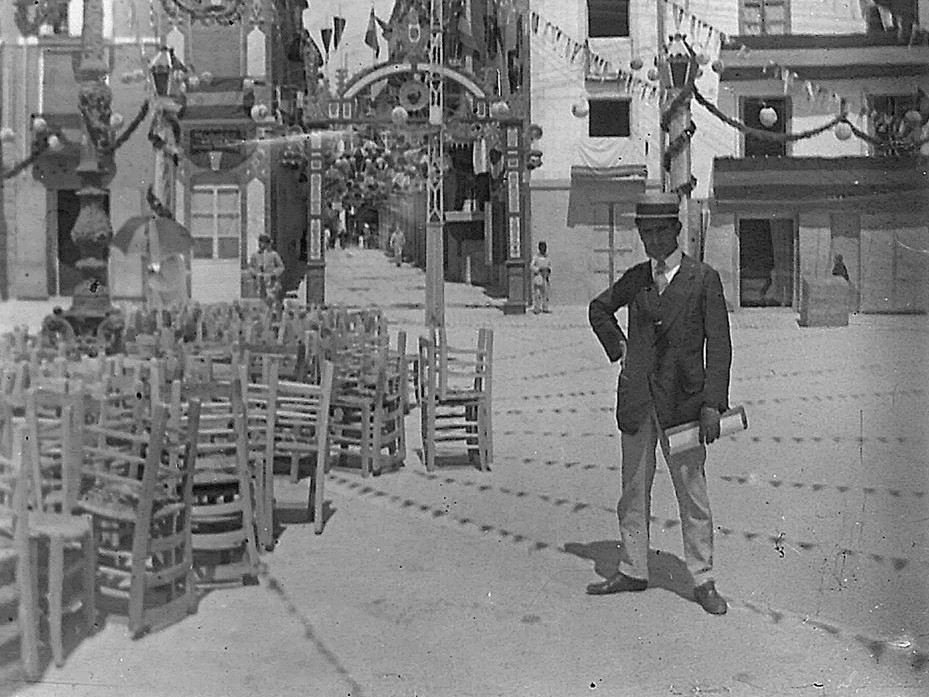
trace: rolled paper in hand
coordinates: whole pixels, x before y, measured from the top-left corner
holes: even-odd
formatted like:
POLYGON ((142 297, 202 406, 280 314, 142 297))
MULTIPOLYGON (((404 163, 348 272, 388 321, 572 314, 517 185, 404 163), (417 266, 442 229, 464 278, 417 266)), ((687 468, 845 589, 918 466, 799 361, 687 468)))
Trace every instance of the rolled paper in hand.
MULTIPOLYGON (((698 420, 673 427, 665 430, 668 448, 666 454, 676 454, 700 445, 699 434, 700 428, 698 420)), ((747 416, 743 405, 738 405, 721 414, 720 421, 720 438, 740 432, 748 428, 747 416)))

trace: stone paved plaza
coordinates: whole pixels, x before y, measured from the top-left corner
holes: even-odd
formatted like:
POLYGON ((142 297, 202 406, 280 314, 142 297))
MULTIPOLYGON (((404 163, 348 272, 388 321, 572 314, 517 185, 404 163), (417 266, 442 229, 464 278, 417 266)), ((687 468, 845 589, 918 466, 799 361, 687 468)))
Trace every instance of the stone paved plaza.
MULTIPOLYGON (((925 316, 855 315, 847 328, 800 329, 791 310, 746 310, 731 314, 734 351, 731 402, 746 405, 750 430, 710 446, 706 468, 715 518, 717 587, 731 603, 726 617, 707 616, 691 598, 672 487, 661 462, 654 490, 651 589, 631 596, 587 597, 584 586, 614 572, 618 561, 619 440, 613 416, 616 375, 586 322, 586 307, 556 307, 552 315, 507 316, 478 287, 446 285, 448 336, 457 344, 472 341, 479 326, 494 327, 494 471, 481 472, 456 460, 429 475, 419 458, 419 409, 409 415, 406 467, 364 480, 357 471, 334 468, 326 484, 331 512, 324 533, 316 537, 298 507, 307 486, 279 483, 281 535, 259 586, 211 592, 188 620, 134 642, 112 617, 96 635, 79 642, 62 669, 49 668, 39 684, 8 683, 6 692, 27 695, 305 695, 367 697, 564 697, 572 695, 929 695, 929 507, 927 357, 929 322, 925 316)), ((327 297, 332 303, 384 306, 394 329, 417 335, 423 323, 424 274, 406 265, 397 269, 379 251, 337 250, 329 256, 327 297)), ((0 304, 0 328, 27 321, 35 327, 53 303, 11 302, 0 304)))

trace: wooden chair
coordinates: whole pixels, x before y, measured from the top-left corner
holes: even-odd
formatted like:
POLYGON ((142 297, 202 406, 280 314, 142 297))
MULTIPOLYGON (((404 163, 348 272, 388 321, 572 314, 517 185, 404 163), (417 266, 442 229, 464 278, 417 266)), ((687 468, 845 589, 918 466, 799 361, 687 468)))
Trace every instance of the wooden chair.
POLYGON ((387 346, 366 346, 340 352, 334 389, 331 428, 332 444, 339 448, 340 464, 344 464, 347 452, 351 449, 359 451, 362 476, 382 473, 384 465, 401 466, 405 459, 404 396, 407 387, 394 362, 389 359, 387 346))
POLYGON ((167 407, 163 404, 155 405, 150 418, 136 434, 96 425, 88 426, 83 452, 83 473, 85 481, 79 504, 81 508, 92 515, 94 535, 97 547, 97 573, 102 604, 109 610, 127 615, 130 636, 137 638, 151 630, 162 627, 196 611, 197 596, 193 571, 192 522, 193 478, 200 405, 195 399, 187 406, 183 429, 169 429, 167 407))
POLYGON ((274 453, 290 458, 290 476, 293 483, 299 479, 299 466, 302 459, 313 457, 314 465, 309 481, 308 500, 308 511, 314 523, 315 533, 320 534, 324 529, 324 484, 330 445, 330 411, 333 387, 333 365, 325 361, 321 367, 321 379, 318 385, 288 381, 278 381, 276 387, 276 409, 274 431, 274 453))
POLYGON ((432 331, 430 336, 419 338, 419 366, 422 397, 421 414, 421 425, 424 461, 428 471, 434 470, 437 443, 452 441, 466 441, 470 458, 476 455, 481 469, 490 470, 493 458, 492 427, 492 367, 493 333, 491 329, 479 329, 476 347, 472 349, 451 347, 447 342, 444 328, 432 331))
POLYGON ((40 675, 38 628, 37 583, 30 553, 31 548, 28 525, 29 510, 26 492, 29 485, 30 469, 24 461, 25 456, 24 437, 26 424, 20 423, 12 431, 9 447, 0 449, 0 580, 0 605, 6 612, 7 621, 0 621, 0 647, 19 640, 21 661, 26 678, 35 681, 40 675))
POLYGON ((28 524, 30 545, 30 558, 33 564, 40 595, 45 601, 52 655, 57 666, 64 664, 63 623, 66 608, 75 607, 78 598, 88 631, 93 631, 96 618, 95 593, 95 573, 96 555, 91 523, 87 517, 76 514, 79 482, 81 442, 83 427, 83 393, 67 394, 36 389, 27 391, 25 430, 25 458, 30 469, 29 488, 24 492, 29 502, 28 524), (75 586, 79 592, 67 595, 75 586))
POLYGON ((196 465, 193 487, 194 504, 192 513, 194 566, 198 584, 256 583, 259 567, 256 533, 255 494, 249 467, 248 433, 241 385, 237 374, 232 381, 226 382, 211 381, 199 383, 185 379, 173 385, 169 426, 179 427, 184 423, 187 406, 191 400, 197 400, 200 406, 198 430, 196 436, 196 465))
POLYGON ((245 406, 249 468, 255 492, 255 512, 258 545, 269 551, 274 548, 274 478, 273 474, 277 412, 278 372, 277 361, 270 357, 264 357, 258 376, 251 376, 248 364, 239 366, 243 402, 245 406))

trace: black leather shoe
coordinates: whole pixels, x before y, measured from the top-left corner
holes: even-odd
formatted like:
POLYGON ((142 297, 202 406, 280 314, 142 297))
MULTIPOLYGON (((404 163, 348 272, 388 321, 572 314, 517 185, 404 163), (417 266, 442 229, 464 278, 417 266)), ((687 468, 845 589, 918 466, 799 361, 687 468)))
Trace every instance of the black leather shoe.
POLYGON ((648 586, 648 581, 630 577, 618 572, 613 576, 601 582, 589 584, 586 589, 587 594, 596 595, 600 595, 624 592, 637 592, 646 590, 648 586))
POLYGON ((708 581, 694 589, 694 600, 708 613, 718 615, 726 614, 727 610, 727 602, 716 592, 714 581, 708 581))

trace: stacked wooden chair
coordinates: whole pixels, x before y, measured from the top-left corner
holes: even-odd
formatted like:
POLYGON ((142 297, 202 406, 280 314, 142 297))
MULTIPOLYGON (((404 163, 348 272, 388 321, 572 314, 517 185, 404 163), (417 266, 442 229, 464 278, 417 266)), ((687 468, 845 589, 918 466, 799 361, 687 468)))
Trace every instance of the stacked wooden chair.
POLYGON ((169 425, 167 405, 155 404, 134 432, 124 428, 113 428, 105 421, 85 427, 83 475, 85 481, 79 505, 92 516, 97 552, 97 574, 102 605, 109 611, 127 616, 130 636, 137 638, 149 631, 166 626, 196 611, 197 599, 193 567, 192 530, 192 491, 200 403, 194 401, 188 407, 182 429, 169 425))
POLYGON ((88 632, 93 630, 96 615, 95 576, 96 552, 90 519, 78 513, 78 495, 80 483, 81 437, 83 429, 83 392, 66 393, 37 388, 27 391, 24 439, 25 464, 29 469, 29 476, 23 480, 28 483, 21 495, 27 497, 29 511, 27 519, 33 580, 47 621, 49 638, 55 664, 60 667, 64 662, 63 623, 67 609, 79 607, 83 613, 88 632))
POLYGON ((211 377, 199 382, 194 375, 185 375, 185 379, 174 383, 170 400, 170 426, 187 431, 190 410, 196 402, 199 408, 195 447, 196 464, 193 482, 193 510, 192 515, 194 564, 198 585, 208 585, 238 583, 257 584, 259 565, 255 525, 257 500, 249 467, 248 433, 241 385, 238 374, 225 382, 211 377))
POLYGON ((419 362, 421 398, 421 426, 424 461, 428 472, 435 469, 437 444, 451 441, 465 441, 470 459, 477 459, 480 469, 490 470, 493 459, 492 423, 492 373, 493 331, 485 327, 478 331, 476 346, 472 348, 453 347, 448 344, 444 328, 438 328, 419 340, 419 362))

